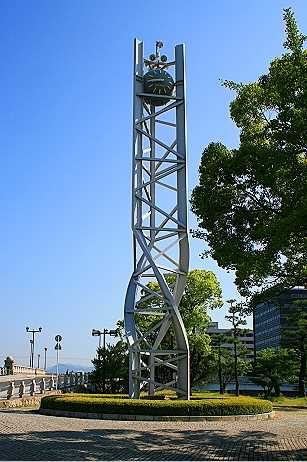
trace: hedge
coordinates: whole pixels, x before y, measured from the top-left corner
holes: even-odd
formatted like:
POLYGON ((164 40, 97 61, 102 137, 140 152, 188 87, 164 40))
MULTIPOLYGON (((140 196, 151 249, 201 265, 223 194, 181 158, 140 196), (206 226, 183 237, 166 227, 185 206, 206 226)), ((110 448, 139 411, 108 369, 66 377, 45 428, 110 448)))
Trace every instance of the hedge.
POLYGON ((174 415, 183 416, 197 416, 201 415, 208 416, 249 415, 271 412, 273 408, 271 402, 262 399, 241 397, 238 398, 234 397, 223 399, 183 400, 133 400, 121 398, 111 398, 101 395, 71 394, 45 397, 41 401, 41 409, 51 409, 80 412, 107 414, 141 415, 170 416, 174 415))

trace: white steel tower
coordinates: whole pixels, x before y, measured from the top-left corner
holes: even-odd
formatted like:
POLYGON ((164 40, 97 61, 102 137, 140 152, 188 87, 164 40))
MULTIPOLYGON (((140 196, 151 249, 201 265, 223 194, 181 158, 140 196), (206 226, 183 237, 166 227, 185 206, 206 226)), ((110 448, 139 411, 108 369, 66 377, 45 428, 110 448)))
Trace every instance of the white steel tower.
POLYGON ((159 56, 162 42, 156 42, 156 51, 145 60, 143 56, 143 42, 134 39, 133 112, 132 202, 132 220, 134 264, 133 272, 127 290, 124 313, 126 334, 128 339, 130 355, 129 372, 129 394, 131 398, 138 398, 142 388, 146 389, 152 396, 157 389, 170 388, 176 391, 179 398, 189 399, 190 384, 188 339, 178 307, 184 291, 189 262, 189 252, 187 228, 186 144, 185 59, 183 44, 175 46, 175 60, 168 62, 166 55, 159 56))

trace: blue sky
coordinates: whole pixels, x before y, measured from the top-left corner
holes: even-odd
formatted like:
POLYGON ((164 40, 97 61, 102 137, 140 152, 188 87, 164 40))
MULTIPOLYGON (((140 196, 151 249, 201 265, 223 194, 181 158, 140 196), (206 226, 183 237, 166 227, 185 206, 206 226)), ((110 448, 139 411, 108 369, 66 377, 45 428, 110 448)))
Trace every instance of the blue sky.
MULTIPOLYGON (((95 353, 96 339, 89 336, 92 328, 111 328, 122 315, 125 292, 131 271, 130 190, 132 80, 133 37, 144 39, 146 55, 152 51, 156 39, 164 41, 166 54, 171 56, 173 45, 185 42, 187 57, 187 103, 189 167, 189 192, 195 186, 201 152, 209 141, 220 141, 232 147, 238 144, 238 131, 229 117, 228 107, 233 95, 218 84, 220 78, 245 82, 253 80, 266 71, 270 60, 281 53, 284 34, 281 8, 293 6, 300 27, 307 23, 307 6, 305 1, 219 0, 213 2, 180 0, 170 5, 159 0, 152 2, 85 0, 2 0, 0 4, 0 49, 1 61, 0 84, 0 219, 0 295, 1 317, 0 360, 7 354, 14 355, 19 363, 28 363, 29 342, 24 326, 44 327, 37 344, 39 353, 46 346, 49 350, 49 364, 54 363, 54 334, 61 333, 63 337, 62 362, 88 363, 95 353)), ((232 275, 218 269, 214 262, 201 260, 199 254, 203 248, 203 242, 191 239, 191 268, 214 269, 220 279, 225 299, 237 296, 232 275)), ((224 314, 222 310, 212 316, 222 322, 224 314)), ((190 214, 190 227, 195 226, 195 218, 190 214)))

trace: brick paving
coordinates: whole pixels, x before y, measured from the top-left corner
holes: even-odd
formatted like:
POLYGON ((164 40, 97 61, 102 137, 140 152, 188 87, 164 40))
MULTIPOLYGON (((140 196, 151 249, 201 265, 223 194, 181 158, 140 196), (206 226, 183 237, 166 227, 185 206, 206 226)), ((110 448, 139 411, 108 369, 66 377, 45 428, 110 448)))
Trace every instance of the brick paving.
POLYGON ((69 418, 40 415, 28 410, 8 410, 0 412, 0 460, 147 460, 155 461, 168 460, 307 460, 307 411, 278 412, 276 418, 267 421, 205 422, 127 422, 69 418))

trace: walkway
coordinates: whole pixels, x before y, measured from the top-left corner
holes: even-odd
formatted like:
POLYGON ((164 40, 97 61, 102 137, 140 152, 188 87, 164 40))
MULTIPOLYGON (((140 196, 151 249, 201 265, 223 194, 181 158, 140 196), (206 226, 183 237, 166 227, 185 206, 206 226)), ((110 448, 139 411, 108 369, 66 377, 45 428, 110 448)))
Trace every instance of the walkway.
POLYGON ((278 412, 276 419, 265 421, 183 423, 185 422, 130 422, 87 420, 70 418, 43 416, 27 410, 8 410, 0 412, 0 460, 7 460, 166 460, 307 460, 307 411, 278 412))

